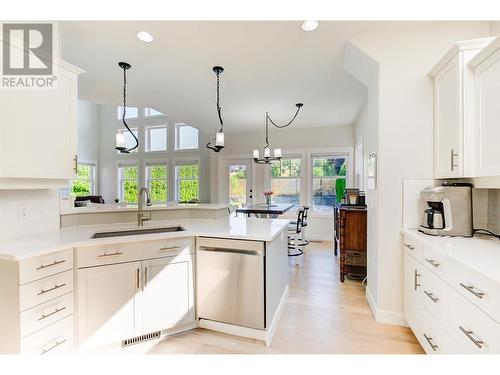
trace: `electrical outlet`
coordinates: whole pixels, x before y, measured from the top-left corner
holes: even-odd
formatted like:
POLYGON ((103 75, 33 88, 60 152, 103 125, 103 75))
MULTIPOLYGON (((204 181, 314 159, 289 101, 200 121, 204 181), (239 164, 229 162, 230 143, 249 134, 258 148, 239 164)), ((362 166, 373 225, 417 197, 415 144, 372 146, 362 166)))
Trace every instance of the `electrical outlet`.
POLYGON ((18 209, 18 219, 21 220, 27 220, 29 217, 29 212, 27 207, 25 206, 19 206, 18 209))

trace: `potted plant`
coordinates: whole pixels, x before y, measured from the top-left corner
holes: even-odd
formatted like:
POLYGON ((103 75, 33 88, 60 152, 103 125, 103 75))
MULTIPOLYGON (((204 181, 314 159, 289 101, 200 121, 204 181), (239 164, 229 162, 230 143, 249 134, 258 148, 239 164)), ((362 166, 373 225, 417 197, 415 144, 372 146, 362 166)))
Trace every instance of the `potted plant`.
POLYGON ((266 205, 270 206, 271 204, 271 198, 273 194, 273 192, 271 191, 266 191, 262 193, 264 194, 266 201, 266 205))

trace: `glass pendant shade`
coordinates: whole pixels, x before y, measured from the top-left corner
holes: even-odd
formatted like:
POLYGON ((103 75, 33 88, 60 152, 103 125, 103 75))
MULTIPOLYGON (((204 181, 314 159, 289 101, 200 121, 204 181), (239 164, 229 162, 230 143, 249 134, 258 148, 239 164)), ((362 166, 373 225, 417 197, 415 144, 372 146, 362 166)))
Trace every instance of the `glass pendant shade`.
POLYGON ((121 133, 117 133, 116 136, 116 148, 126 148, 126 145, 125 134, 121 133))
POLYGON ((264 151, 264 156, 265 158, 269 158, 270 156, 270 150, 269 148, 265 148, 264 151))
POLYGON ((254 149, 253 152, 253 158, 255 159, 259 159, 260 156, 259 151, 258 149, 254 149))
POLYGON ((216 138, 215 142, 216 146, 223 147, 224 147, 224 134, 225 133, 219 132, 217 133, 216 134, 216 138))
POLYGON ((282 152, 281 148, 276 148, 278 149, 274 149, 274 157, 277 158, 281 158, 282 156, 282 152))

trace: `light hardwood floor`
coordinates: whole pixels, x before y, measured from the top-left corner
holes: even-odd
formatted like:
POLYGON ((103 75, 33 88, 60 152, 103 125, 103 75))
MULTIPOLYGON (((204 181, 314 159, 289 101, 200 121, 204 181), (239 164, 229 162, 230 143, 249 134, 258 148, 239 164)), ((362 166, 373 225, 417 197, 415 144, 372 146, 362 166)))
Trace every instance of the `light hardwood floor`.
POLYGON ((411 331, 407 328, 382 324, 375 322, 365 297, 365 291, 360 282, 347 279, 344 284, 339 282, 337 259, 333 255, 332 242, 310 243, 303 257, 289 258, 290 294, 271 347, 266 347, 263 342, 224 334, 202 329, 198 329, 168 337, 149 345, 148 352, 159 354, 178 353, 193 354, 197 353, 204 354, 284 353, 296 354, 331 353, 407 353, 424 353, 411 331))

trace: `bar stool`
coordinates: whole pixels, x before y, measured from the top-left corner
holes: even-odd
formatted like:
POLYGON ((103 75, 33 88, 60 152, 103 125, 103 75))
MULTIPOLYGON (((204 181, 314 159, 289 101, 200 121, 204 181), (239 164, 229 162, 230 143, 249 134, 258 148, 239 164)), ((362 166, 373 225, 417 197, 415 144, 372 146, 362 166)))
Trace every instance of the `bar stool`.
POLYGON ((299 240, 302 230, 302 225, 304 212, 304 208, 300 206, 298 213, 297 220, 293 222, 288 225, 288 256, 292 257, 299 256, 303 254, 303 250, 299 246, 299 240), (289 251, 293 249, 293 252, 289 251))
POLYGON ((302 219, 300 242, 301 241, 298 245, 301 246, 305 246, 309 245, 309 241, 307 240, 306 239, 306 231, 308 215, 309 206, 303 206, 304 210, 304 211, 302 219))

